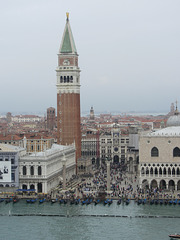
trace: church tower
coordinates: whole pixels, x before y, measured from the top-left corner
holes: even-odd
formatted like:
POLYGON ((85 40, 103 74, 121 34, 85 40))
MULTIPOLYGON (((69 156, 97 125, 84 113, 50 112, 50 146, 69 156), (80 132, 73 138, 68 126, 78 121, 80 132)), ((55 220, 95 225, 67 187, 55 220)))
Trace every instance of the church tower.
POLYGON ((57 129, 58 133, 57 136, 57 140, 58 144, 65 145, 69 145, 75 142, 76 150, 76 164, 77 166, 77 161, 81 156, 81 140, 80 117, 80 69, 78 65, 78 56, 70 25, 69 20, 69 14, 67 13, 66 23, 61 43, 58 55, 58 66, 56 70, 57 76, 57 129))

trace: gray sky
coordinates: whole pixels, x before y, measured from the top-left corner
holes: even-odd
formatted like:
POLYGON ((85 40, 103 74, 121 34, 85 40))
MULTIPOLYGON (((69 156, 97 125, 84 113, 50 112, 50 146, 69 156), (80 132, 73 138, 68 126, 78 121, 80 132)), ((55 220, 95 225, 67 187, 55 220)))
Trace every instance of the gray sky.
POLYGON ((121 112, 136 111, 169 111, 171 102, 179 101, 180 77, 180 0, 113 0, 109 1, 99 0, 33 0, 29 1, 19 0, 1 1, 0 14, 0 80, 1 84, 0 105, 0 112, 21 112, 25 111, 30 113, 36 111, 45 112, 47 108, 51 106, 56 107, 56 76, 57 56, 66 20, 66 12, 70 13, 70 23, 79 56, 79 65, 81 69, 81 112, 88 111, 92 105, 96 111, 117 111, 121 112))

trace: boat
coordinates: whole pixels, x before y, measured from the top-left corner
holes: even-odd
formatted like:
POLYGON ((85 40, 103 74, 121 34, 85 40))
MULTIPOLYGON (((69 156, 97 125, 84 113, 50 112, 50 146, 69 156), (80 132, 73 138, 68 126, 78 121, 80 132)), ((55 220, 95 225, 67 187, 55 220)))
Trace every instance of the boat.
POLYGON ((109 201, 108 199, 108 205, 111 205, 113 202, 111 198, 109 201))
POLYGON ((119 205, 121 204, 121 200, 120 198, 117 202, 118 206, 119 205))
POLYGON ((70 201, 71 206, 73 204, 75 204, 75 200, 73 199, 71 200, 70 201))
POLYGON ((127 199, 126 201, 126 205, 129 205, 130 201, 130 199, 127 199))
POLYGON ((80 203, 80 199, 75 199, 75 205, 78 205, 80 203))
POLYGON ((38 199, 30 199, 30 203, 35 203, 37 200, 38 199))
POLYGON ((11 202, 12 200, 12 198, 9 198, 5 200, 6 205, 7 204, 11 202))
POLYGON ((180 234, 171 234, 168 236, 172 239, 180 239, 180 234))
POLYGON ((2 198, 1 197, 0 202, 3 202, 5 200, 2 198))
POLYGON ((16 203, 20 200, 18 198, 14 198, 13 201, 13 203, 16 203))
POLYGON ((100 204, 100 199, 96 199, 98 200, 94 201, 94 203, 96 206, 99 202, 100 204))
POLYGON ((52 204, 57 202, 58 201, 57 197, 56 199, 51 199, 51 202, 52 204))
POLYGON ((39 202, 40 204, 44 202, 45 201, 45 197, 44 199, 40 199, 39 202))

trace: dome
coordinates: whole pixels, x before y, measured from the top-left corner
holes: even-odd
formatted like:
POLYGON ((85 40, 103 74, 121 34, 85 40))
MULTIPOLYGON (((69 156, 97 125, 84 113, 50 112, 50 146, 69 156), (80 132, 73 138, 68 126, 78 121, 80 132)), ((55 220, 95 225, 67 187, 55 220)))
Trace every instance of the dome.
POLYGON ((168 118, 170 119, 167 120, 166 126, 169 127, 176 126, 180 126, 180 114, 178 112, 174 112, 176 113, 172 116, 168 118))

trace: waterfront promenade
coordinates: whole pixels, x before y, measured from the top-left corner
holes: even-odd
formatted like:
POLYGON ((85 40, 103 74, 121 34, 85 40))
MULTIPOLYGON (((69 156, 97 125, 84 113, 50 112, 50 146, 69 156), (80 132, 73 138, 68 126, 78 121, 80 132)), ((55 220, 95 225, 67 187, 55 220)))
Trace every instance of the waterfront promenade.
MULTIPOLYGON (((0 188, 0 198, 7 198, 16 197, 20 199, 37 198, 41 199, 42 198, 46 198, 47 200, 54 199, 63 199, 61 198, 70 199, 74 199, 78 198, 82 199, 89 198, 98 199, 100 190, 106 192, 107 182, 107 172, 104 166, 100 169, 94 169, 93 173, 91 177, 83 177, 79 176, 67 183, 66 190, 62 190, 60 186, 52 190, 51 194, 38 194, 34 192, 19 192, 14 189, 11 190, 7 188, 6 189, 0 188)), ((106 198, 114 200, 123 199, 130 199, 132 200, 145 199, 149 200, 154 199, 168 199, 166 200, 175 199, 180 199, 180 192, 176 191, 171 191, 154 189, 150 190, 143 190, 139 188, 138 176, 127 172, 123 172, 119 169, 111 169, 110 177, 111 181, 111 187, 110 192, 106 193, 106 198)))

